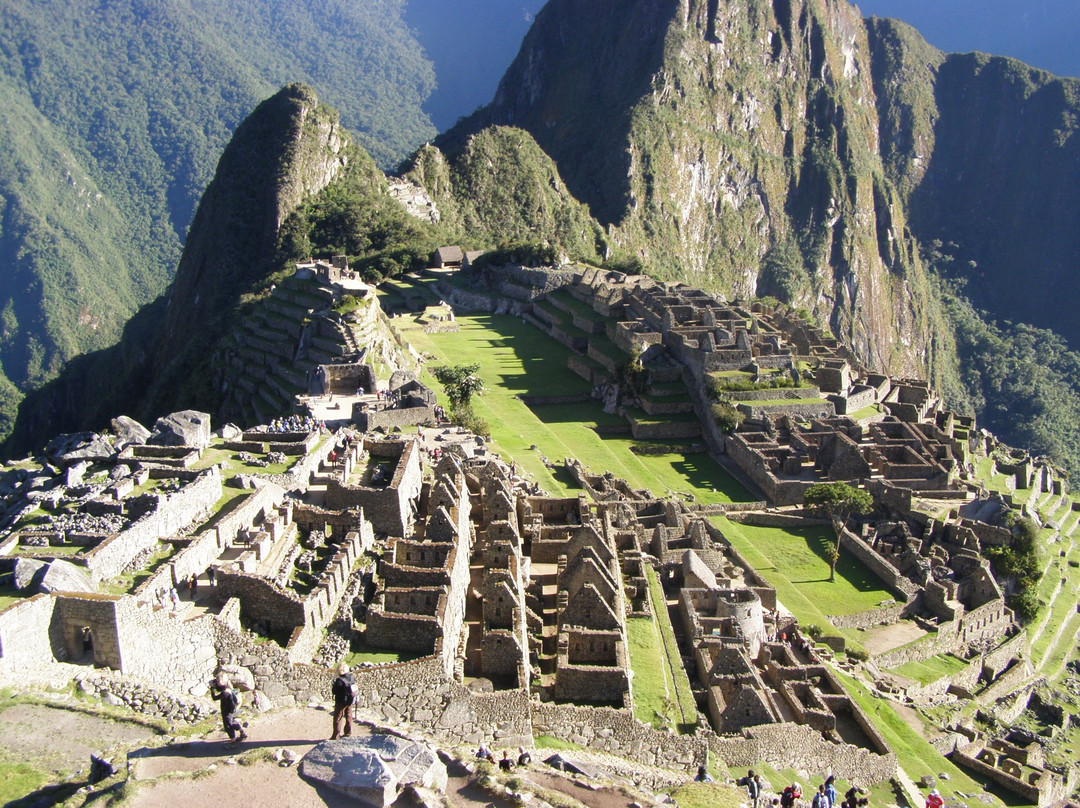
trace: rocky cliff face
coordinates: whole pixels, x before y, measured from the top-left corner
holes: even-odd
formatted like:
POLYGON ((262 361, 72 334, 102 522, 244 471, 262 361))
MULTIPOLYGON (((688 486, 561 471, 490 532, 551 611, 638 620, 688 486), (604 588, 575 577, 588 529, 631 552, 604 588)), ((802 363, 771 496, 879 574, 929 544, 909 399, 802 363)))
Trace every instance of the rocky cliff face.
POLYGON ((222 155, 215 177, 202 198, 173 283, 168 293, 165 318, 154 345, 155 383, 170 396, 176 380, 183 378, 207 351, 208 346, 221 335, 218 328, 227 325, 221 319, 236 309, 241 294, 250 291, 253 284, 277 269, 278 232, 289 213, 304 199, 328 185, 347 166, 347 147, 352 139, 339 124, 337 112, 321 105, 312 90, 302 85, 290 85, 263 103, 242 123, 222 155), (197 312, 200 330, 192 334, 191 319, 197 312))
POLYGON ((469 128, 496 122, 523 127, 554 157, 569 187, 607 225, 614 244, 641 259, 647 270, 739 297, 771 293, 809 309, 841 336, 868 365, 901 373, 921 371, 933 362, 929 323, 934 311, 906 226, 904 210, 879 154, 879 123, 866 28, 855 7, 831 0, 633 2, 627 3, 554 0, 542 12, 491 106, 466 123, 469 128))
POLYGON ((912 232, 923 242, 944 241, 953 260, 953 272, 968 281, 965 291, 975 305, 1004 320, 1027 322, 1062 333, 1074 348, 1080 347, 1080 323, 1071 311, 1076 294, 1075 274, 1080 246, 1080 105, 1080 80, 1056 77, 1006 58, 974 54, 941 55, 926 46, 911 28, 891 21, 870 20, 868 26, 875 59, 874 73, 883 123, 882 140, 889 170, 909 205, 912 232))

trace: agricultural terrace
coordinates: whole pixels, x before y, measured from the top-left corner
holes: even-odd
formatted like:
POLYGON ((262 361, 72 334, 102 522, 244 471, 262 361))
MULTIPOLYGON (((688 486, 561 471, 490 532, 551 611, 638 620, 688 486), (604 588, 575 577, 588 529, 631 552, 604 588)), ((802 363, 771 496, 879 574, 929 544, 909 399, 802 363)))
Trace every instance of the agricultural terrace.
MULTIPOLYGON (((574 457, 595 474, 610 471, 638 488, 646 488, 656 495, 693 495, 696 501, 705 504, 750 501, 750 495, 729 473, 703 452, 682 452, 653 455, 636 455, 630 447, 649 443, 623 434, 601 434, 596 428, 624 426, 625 419, 604 412, 601 403, 592 399, 575 403, 527 405, 519 396, 569 396, 590 394, 592 386, 569 370, 566 363, 572 351, 518 318, 507 315, 471 315, 457 317, 461 331, 429 334, 398 320, 398 327, 415 348, 434 357, 428 365, 478 363, 486 391, 472 402, 474 410, 488 422, 496 449, 515 462, 554 495, 565 495, 574 489, 574 482, 564 471, 553 471, 544 465, 544 457, 557 467, 565 457, 574 457)), ((441 386, 429 375, 426 382, 441 395, 441 386)))

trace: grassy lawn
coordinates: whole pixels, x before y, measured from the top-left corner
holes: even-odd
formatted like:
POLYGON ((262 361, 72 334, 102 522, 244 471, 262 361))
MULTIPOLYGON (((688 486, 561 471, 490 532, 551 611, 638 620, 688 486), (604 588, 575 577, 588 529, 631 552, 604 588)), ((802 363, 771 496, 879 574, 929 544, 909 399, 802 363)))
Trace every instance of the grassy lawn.
POLYGON ((7 805, 38 790, 53 778, 25 763, 4 761, 0 765, 0 804, 7 805))
POLYGON ((760 527, 735 523, 723 517, 713 517, 724 534, 751 565, 776 588, 781 601, 804 625, 814 623, 825 627, 831 625, 826 616, 852 614, 875 608, 881 601, 893 599, 893 595, 883 583, 842 546, 835 581, 829 581, 830 565, 827 559, 834 541, 831 527, 780 528, 760 527))
POLYGON ((655 572, 648 566, 646 570, 649 579, 650 597, 654 618, 631 618, 627 620, 628 653, 633 676, 632 686, 634 715, 643 722, 659 728, 670 726, 682 731, 692 731, 697 721, 696 706, 685 671, 682 666, 662 589, 655 572))
MULTIPOLYGON (((636 488, 647 488, 655 494, 679 493, 694 494, 697 501, 705 504, 749 500, 749 493, 706 454, 636 455, 629 447, 642 443, 624 435, 598 434, 592 427, 625 425, 625 420, 603 412, 600 402, 527 406, 518 395, 573 395, 590 393, 591 385, 568 370, 567 360, 571 353, 566 347, 513 316, 471 315, 458 317, 460 332, 425 334, 418 329, 404 329, 407 337, 416 347, 437 357, 433 364, 481 364, 479 374, 486 384, 485 393, 472 401, 475 411, 488 422, 497 450, 514 461, 553 495, 566 495, 575 489, 568 474, 546 468, 540 455, 557 465, 566 457, 576 458, 595 474, 610 471, 636 488)), ((441 394, 441 386, 429 376, 427 382, 441 394)))
POLYGON ((683 785, 672 792, 672 796, 680 808, 738 808, 746 803, 745 794, 743 790, 727 784, 717 782, 709 783, 690 782, 683 785))
POLYGON ((964 669, 968 663, 961 659, 950 654, 942 654, 920 662, 909 662, 892 669, 896 673, 924 684, 933 682, 943 677, 957 673, 964 669))
POLYGON ((365 662, 374 664, 408 662, 425 656, 420 653, 389 650, 372 648, 361 651, 348 654, 344 660, 352 667, 356 667, 365 662))
POLYGON ((0 586, 0 612, 14 604, 25 598, 12 586, 0 586))

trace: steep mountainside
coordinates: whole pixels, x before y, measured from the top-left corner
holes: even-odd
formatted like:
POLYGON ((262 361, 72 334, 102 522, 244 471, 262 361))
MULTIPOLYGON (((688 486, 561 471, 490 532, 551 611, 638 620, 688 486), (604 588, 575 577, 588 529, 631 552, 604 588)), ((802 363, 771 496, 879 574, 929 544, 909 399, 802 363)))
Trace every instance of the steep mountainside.
POLYGON ((17 395, 7 380, 26 391, 53 375, 70 356, 111 344, 135 310, 162 292, 173 274, 195 206, 232 131, 257 102, 288 81, 305 80, 318 87, 342 110, 347 124, 383 166, 393 165, 435 131, 420 107, 434 85, 433 71, 401 18, 403 0, 319 3, 278 0, 160 0, 151 3, 38 0, 7 0, 0 18, 0 274, 0 391, 0 436, 4 435, 17 395))
MULTIPOLYGON (((122 410, 147 419, 174 407, 203 406, 213 395, 209 362, 214 347, 228 332, 246 299, 279 268, 278 241, 280 224, 307 197, 323 188, 344 170, 353 154, 350 137, 339 125, 337 112, 319 104, 311 88, 292 84, 261 104, 237 129, 200 204, 178 271, 168 296, 148 306, 129 322, 119 345, 72 360, 61 376, 32 394, 21 405, 17 430, 10 443, 15 452, 25 450, 47 434, 99 424, 122 410)), ((364 153, 368 172, 382 177, 364 153)))
POLYGON ((524 127, 555 160, 570 190, 608 226, 611 242, 655 272, 735 296, 771 294, 812 309, 871 366, 912 373, 935 364, 938 347, 932 339, 938 309, 907 231, 904 208, 879 156, 877 111, 866 28, 854 7, 832 0, 633 2, 552 0, 539 15, 492 103, 437 142, 451 153, 462 147, 466 135, 493 123, 524 127))
POLYGON ((889 21, 869 20, 869 28, 876 52, 875 80, 880 86, 878 103, 890 111, 881 117, 891 123, 881 139, 891 152, 890 171, 907 196, 912 230, 922 242, 952 242, 957 274, 968 281, 966 291, 974 303, 997 316, 1036 324, 1060 332, 1074 348, 1080 348, 1080 323, 1073 313, 1080 242, 1080 80, 1059 78, 1006 58, 969 54, 923 59, 929 49, 911 28, 889 21))

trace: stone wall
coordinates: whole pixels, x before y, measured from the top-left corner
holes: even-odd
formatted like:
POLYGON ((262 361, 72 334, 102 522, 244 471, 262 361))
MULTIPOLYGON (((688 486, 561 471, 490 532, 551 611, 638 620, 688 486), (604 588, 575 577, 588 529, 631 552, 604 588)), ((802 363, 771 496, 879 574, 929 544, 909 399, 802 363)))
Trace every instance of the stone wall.
POLYGON ((174 692, 200 696, 206 694, 207 684, 218 664, 214 640, 213 618, 208 615, 189 620, 182 620, 169 610, 157 608, 149 604, 137 603, 134 598, 125 598, 117 603, 116 613, 121 659, 120 672, 174 692))
POLYGON ((880 579, 903 601, 909 601, 920 590, 917 585, 902 575, 898 570, 861 538, 844 527, 842 547, 852 554, 868 569, 880 579))
POLYGON ((168 565, 171 579, 174 585, 178 585, 182 580, 189 579, 193 574, 200 575, 217 559, 223 546, 219 541, 218 532, 213 530, 197 535, 189 545, 178 553, 168 565))
POLYGON ((268 512, 284 499, 284 489, 277 485, 267 482, 245 497, 243 501, 229 513, 218 520, 214 529, 217 533, 219 546, 224 547, 234 542, 239 531, 258 523, 268 512))
POLYGON ((125 570, 134 558, 154 548, 160 538, 180 532, 198 518, 209 512, 222 495, 222 483, 219 468, 213 467, 174 494, 159 497, 158 506, 126 529, 103 542, 84 556, 88 572, 97 581, 112 578, 125 570))
POLYGON ((694 771, 698 765, 706 763, 708 747, 703 735, 682 736, 654 729, 635 719, 629 710, 610 708, 589 708, 540 702, 532 705, 533 732, 538 735, 547 735, 592 749, 605 752, 649 765, 694 771))
POLYGON ((61 624, 53 595, 39 594, 11 605, 0 613, 0 674, 9 675, 34 668, 55 658, 65 659, 61 634, 61 624))
POLYGON ((789 723, 744 728, 742 738, 707 736, 709 750, 720 758, 731 768, 745 768, 764 763, 779 769, 787 768, 802 769, 813 772, 828 771, 838 778, 865 784, 874 783, 896 778, 897 764, 895 753, 879 754, 863 748, 824 740, 820 733, 806 726, 789 723))
POLYGON ((857 613, 845 615, 829 616, 830 622, 839 629, 866 629, 876 626, 894 624, 904 617, 910 606, 908 602, 898 602, 857 613))
POLYGON ((242 604, 243 614, 255 618, 273 628, 290 631, 304 624, 307 616, 304 601, 296 595, 282 591, 269 581, 259 576, 227 569, 220 569, 217 573, 217 584, 216 593, 219 599, 238 598, 242 604))
POLYGON ((434 406, 427 406, 391 408, 377 410, 371 409, 358 402, 353 405, 352 418, 359 428, 366 432, 373 431, 380 428, 388 432, 392 431, 396 427, 402 429, 419 425, 434 426, 436 422, 434 406))
POLYGON ((56 604, 61 642, 59 653, 69 659, 79 659, 82 655, 82 627, 89 627, 93 637, 93 664, 120 670, 122 666, 121 649, 118 631, 117 609, 121 596, 73 593, 56 596, 56 604))

